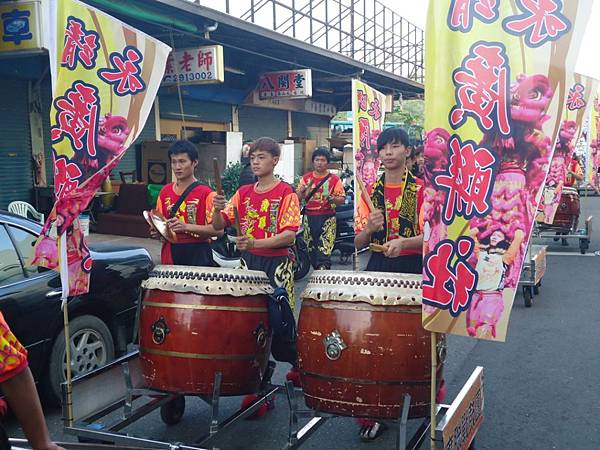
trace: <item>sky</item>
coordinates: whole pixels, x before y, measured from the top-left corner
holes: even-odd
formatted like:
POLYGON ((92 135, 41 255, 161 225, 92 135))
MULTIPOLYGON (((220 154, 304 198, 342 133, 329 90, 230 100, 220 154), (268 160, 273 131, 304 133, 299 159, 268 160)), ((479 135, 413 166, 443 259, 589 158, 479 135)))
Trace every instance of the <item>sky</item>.
MULTIPOLYGON (((600 41, 600 1, 595 1, 593 5, 592 14, 585 34, 576 68, 576 72, 600 80, 600 59, 597 48, 600 41)), ((380 0, 381 3, 395 11, 418 27, 425 29, 428 4, 430 0, 380 0)))

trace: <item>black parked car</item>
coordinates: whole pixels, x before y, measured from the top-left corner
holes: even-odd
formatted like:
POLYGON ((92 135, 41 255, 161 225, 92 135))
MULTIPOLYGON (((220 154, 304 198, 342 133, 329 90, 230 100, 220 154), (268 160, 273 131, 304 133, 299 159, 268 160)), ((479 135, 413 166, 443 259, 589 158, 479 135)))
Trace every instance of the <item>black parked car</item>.
MULTIPOLYGON (((51 398, 60 398, 60 383, 66 379, 65 345, 62 312, 60 308, 61 291, 59 274, 53 270, 28 265, 33 252, 33 246, 41 230, 40 224, 0 210, 0 309, 13 332, 28 351, 31 370, 51 398)), ((103 245, 92 245, 90 249, 94 263, 91 275, 90 292, 85 295, 69 299, 68 305, 70 322, 72 370, 73 377, 100 367, 126 351, 127 344, 133 341, 134 327, 137 307, 141 292, 140 284, 147 276, 153 265, 150 255, 142 247, 103 245)))

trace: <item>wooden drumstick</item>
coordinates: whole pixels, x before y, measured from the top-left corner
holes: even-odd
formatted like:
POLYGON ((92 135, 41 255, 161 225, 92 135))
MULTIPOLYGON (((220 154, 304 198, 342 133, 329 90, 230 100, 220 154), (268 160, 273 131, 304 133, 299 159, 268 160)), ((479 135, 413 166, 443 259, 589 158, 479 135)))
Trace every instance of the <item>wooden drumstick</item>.
POLYGON ((364 199, 368 207, 370 213, 372 213, 376 210, 368 193, 360 176, 357 176, 356 178, 359 188, 364 199))
POLYGON ((241 236, 241 230, 239 212, 237 208, 237 206, 233 206, 234 220, 234 228, 236 231, 236 236, 241 236))
POLYGON ((370 251, 376 253, 384 253, 386 250, 386 248, 382 245, 371 243, 369 246, 370 251))
POLYGON ((221 180, 221 175, 220 173, 218 160, 217 158, 213 158, 213 165, 216 191, 218 195, 223 195, 223 192, 221 180))

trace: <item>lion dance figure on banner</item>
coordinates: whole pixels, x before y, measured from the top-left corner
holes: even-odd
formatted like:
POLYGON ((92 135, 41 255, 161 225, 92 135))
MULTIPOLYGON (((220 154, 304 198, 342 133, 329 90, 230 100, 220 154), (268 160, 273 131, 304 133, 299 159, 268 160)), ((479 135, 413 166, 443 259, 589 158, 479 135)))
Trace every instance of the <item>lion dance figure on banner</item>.
POLYGON ((519 267, 525 251, 525 237, 531 226, 531 219, 537 209, 537 195, 543 184, 551 148, 551 140, 542 133, 542 125, 550 118, 544 113, 554 93, 545 75, 520 75, 511 86, 512 137, 507 139, 494 132, 484 134, 481 145, 493 150, 499 159, 499 165, 491 197, 492 211, 487 217, 470 219, 470 232, 477 244, 473 263, 479 276, 478 286, 466 316, 468 334, 475 337, 479 331, 496 337, 496 326, 504 311, 503 288, 516 288, 520 274, 512 267, 519 267))

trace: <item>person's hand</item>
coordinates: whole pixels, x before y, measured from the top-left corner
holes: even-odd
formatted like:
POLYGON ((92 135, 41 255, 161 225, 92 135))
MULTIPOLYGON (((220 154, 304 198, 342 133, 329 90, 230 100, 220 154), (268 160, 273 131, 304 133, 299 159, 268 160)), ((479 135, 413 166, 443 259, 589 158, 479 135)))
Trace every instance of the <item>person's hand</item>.
POLYGON ((301 200, 303 200, 305 198, 309 191, 309 185, 311 184, 303 184, 305 185, 300 185, 298 188, 297 194, 300 199, 301 200))
POLYGON ((236 242, 236 246, 239 251, 247 251, 254 247, 254 240, 246 236, 241 236, 237 238, 236 242))
POLYGON ((367 223, 367 228, 370 233, 371 234, 375 233, 383 229, 384 223, 384 216, 381 210, 377 209, 369 215, 367 223))
POLYGON ((213 208, 215 213, 218 213, 222 211, 226 208, 227 201, 224 195, 220 195, 216 194, 214 198, 213 203, 213 208))
POLYGON ((181 221, 176 218, 172 218, 167 221, 168 228, 175 233, 184 233, 188 231, 188 224, 185 223, 181 221))
POLYGON ((387 242, 382 246, 385 248, 384 255, 389 258, 393 258, 399 256, 403 248, 405 238, 400 237, 387 242))

